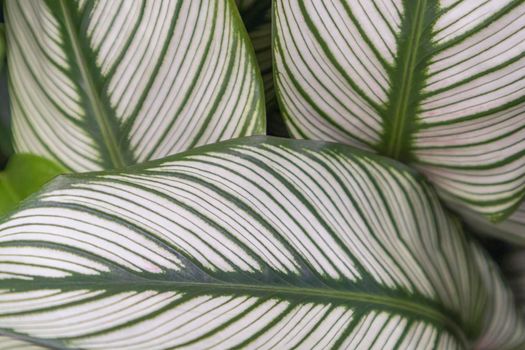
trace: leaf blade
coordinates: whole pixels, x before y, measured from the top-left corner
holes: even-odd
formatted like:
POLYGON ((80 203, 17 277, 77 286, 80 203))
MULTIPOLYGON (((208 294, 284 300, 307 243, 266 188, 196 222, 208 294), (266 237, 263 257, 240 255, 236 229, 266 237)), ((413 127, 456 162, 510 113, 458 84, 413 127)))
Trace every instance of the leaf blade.
POLYGON ((10 71, 14 136, 17 150, 43 155, 57 160, 74 171, 100 170, 158 158, 196 146, 230 138, 264 132, 264 112, 262 85, 252 52, 230 1, 188 3, 177 1, 163 3, 118 1, 110 4, 88 2, 64 2, 51 0, 44 2, 7 2, 8 39, 11 49, 9 55, 13 67, 10 71))
POLYGON ((47 339, 58 337, 69 347, 121 347, 202 346, 201 342, 219 347, 260 345, 288 347, 287 342, 304 346, 350 346, 355 342, 386 347, 408 347, 414 344, 463 348, 483 337, 483 343, 496 347, 510 346, 497 337, 505 333, 514 345, 525 336, 519 319, 511 319, 513 326, 503 330, 490 322, 496 311, 489 313, 478 305, 508 303, 510 298, 492 294, 492 284, 506 288, 500 279, 484 272, 491 263, 461 232, 461 227, 442 210, 436 196, 413 171, 395 162, 335 144, 257 137, 206 146, 163 160, 121 171, 70 175, 59 178, 0 225, 0 281, 5 287, 0 327, 47 339), (286 328, 301 314, 310 322, 296 324, 289 333, 286 328), (116 313, 100 306, 107 303, 115 306, 116 313), (128 312, 130 305, 143 311, 128 312), (102 325, 92 319, 108 319, 102 325), (123 315, 109 323, 113 314, 123 315), (148 314, 146 305, 155 305, 148 314), (49 319, 60 320, 49 326, 49 319), (84 317, 84 310, 93 310, 84 317))
POLYGON ((281 102, 288 125, 294 137, 337 141, 400 159, 422 171, 438 187, 440 195, 452 204, 464 206, 495 222, 503 220, 512 213, 524 198, 524 178, 523 121, 520 117, 524 99, 522 91, 524 57, 521 37, 524 29, 520 21, 525 11, 522 1, 508 1, 466 4, 432 1, 426 6, 419 6, 419 2, 373 2, 367 9, 358 1, 320 2, 298 0, 289 2, 275 1, 274 53, 276 57, 275 77, 281 102))

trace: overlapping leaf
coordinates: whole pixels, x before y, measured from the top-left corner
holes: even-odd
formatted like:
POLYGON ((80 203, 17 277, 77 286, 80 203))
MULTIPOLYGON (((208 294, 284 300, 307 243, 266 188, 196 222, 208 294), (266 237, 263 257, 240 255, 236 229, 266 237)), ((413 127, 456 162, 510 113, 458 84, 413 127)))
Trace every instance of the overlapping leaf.
POLYGON ((9 59, 14 141, 17 151, 34 153, 54 159, 75 172, 119 167, 158 158, 204 144, 240 136, 264 132, 264 105, 261 80, 247 36, 232 2, 228 0, 210 1, 124 1, 61 0, 29 1, 7 0, 6 5, 6 19, 8 27, 9 59))
POLYGON ((510 283, 520 309, 522 316, 525 316, 525 251, 522 247, 509 252, 503 256, 503 265, 505 273, 507 279, 510 283))
POLYGON ((273 80, 271 38, 271 0, 236 0, 237 5, 244 22, 254 48, 263 79, 265 88, 265 94, 268 110, 272 110, 276 107, 275 94, 273 80))
POLYGON ((496 223, 489 222, 484 218, 478 215, 477 213, 460 206, 452 206, 450 207, 460 214, 465 224, 475 232, 500 238, 504 237, 506 241, 522 246, 524 245, 525 233, 525 205, 522 205, 517 208, 516 211, 503 221, 496 223))
POLYGON ((397 1, 325 0, 275 0, 275 28, 276 82, 290 131, 296 137, 332 140, 346 143, 405 161, 420 169, 450 201, 497 221, 509 216, 522 201, 525 191, 525 51, 525 2, 521 0, 459 1, 447 0, 397 1))
POLYGON ((164 160, 118 172, 69 175, 58 178, 0 224, 0 336, 0 341, 22 342, 45 346, 93 349, 228 348, 301 348, 456 349, 475 347, 479 349, 505 349, 519 346, 524 340, 523 324, 516 313, 509 294, 491 260, 461 232, 460 226, 445 213, 432 190, 415 174, 400 164, 368 154, 354 154, 348 146, 315 142, 256 137, 202 147, 164 160))
POLYGON ((265 89, 265 94, 267 118, 267 131, 268 135, 287 137, 289 136, 285 125, 278 108, 275 92, 273 77, 273 62, 271 40, 271 16, 271 6, 272 0, 236 0, 237 4, 254 48, 258 63, 261 71, 265 89))

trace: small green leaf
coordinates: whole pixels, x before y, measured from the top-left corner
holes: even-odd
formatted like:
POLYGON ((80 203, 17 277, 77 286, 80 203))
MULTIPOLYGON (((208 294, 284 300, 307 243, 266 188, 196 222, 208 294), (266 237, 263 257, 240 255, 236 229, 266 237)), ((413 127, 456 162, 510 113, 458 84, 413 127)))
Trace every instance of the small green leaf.
POLYGON ((0 174, 0 216, 2 216, 14 208, 23 200, 35 192, 39 191, 43 185, 58 175, 66 173, 66 169, 47 159, 35 155, 27 154, 15 154, 10 159, 5 169, 0 174))

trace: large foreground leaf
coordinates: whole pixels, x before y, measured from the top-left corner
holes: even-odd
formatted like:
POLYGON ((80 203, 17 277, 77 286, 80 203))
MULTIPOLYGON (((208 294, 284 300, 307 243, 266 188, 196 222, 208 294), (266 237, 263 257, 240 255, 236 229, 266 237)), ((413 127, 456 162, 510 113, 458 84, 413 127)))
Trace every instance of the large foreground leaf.
POLYGON ((522 201, 525 191, 525 44, 525 1, 519 0, 458 1, 448 0, 362 1, 358 0, 275 0, 275 28, 276 82, 289 128, 295 137, 334 140, 347 143, 407 162, 423 171, 450 201, 497 221, 510 215, 522 201))
POLYGON ((257 137, 208 146, 126 171, 60 176, 0 224, 0 335, 0 341, 27 342, 45 346, 97 349, 153 349, 174 347, 211 348, 298 348, 457 349, 463 348, 500 349, 517 347, 524 342, 523 324, 517 316, 508 291, 490 259, 462 233, 459 225, 445 214, 432 190, 414 173, 400 164, 366 154, 354 154, 348 146, 257 137))
POLYGON ((232 0, 162 1, 145 0, 127 1, 123 0, 101 1, 42 0, 29 1, 7 0, 6 17, 9 50, 8 57, 12 106, 14 143, 17 151, 34 153, 55 159, 73 171, 81 171, 114 168, 158 158, 199 145, 240 136, 264 132, 264 105, 261 80, 249 41, 232 0))

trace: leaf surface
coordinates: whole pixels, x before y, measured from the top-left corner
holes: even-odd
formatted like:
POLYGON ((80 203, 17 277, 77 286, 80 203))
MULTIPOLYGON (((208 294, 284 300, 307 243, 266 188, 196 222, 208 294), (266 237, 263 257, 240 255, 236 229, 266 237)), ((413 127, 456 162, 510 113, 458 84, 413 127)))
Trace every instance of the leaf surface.
POLYGON ((264 133, 264 106, 262 84, 249 41, 232 0, 208 1, 90 1, 47 0, 43 1, 14 1, 6 1, 6 19, 8 39, 14 142, 17 151, 38 154, 55 160, 75 172, 115 168, 159 158, 200 145, 241 136, 264 133))
POLYGON ((273 73, 272 39, 271 35, 272 27, 272 13, 271 8, 272 0, 236 0, 238 7, 254 48, 260 71, 261 71, 264 84, 267 116, 267 134, 272 136, 289 137, 289 135, 279 110, 275 93, 273 73))
POLYGON ((345 145, 255 137, 207 146, 129 170, 60 176, 0 224, 0 331, 7 337, 65 348, 157 349, 175 347, 200 348, 357 348, 359 343, 367 348, 505 349, 521 345, 524 339, 523 323, 517 316, 508 291, 491 259, 461 232, 460 225, 443 211, 435 194, 420 177, 401 164, 366 153, 356 153, 345 145))
POLYGON ((521 0, 462 1, 442 0, 401 1, 321 0, 275 0, 274 5, 275 29, 274 46, 277 91, 288 126, 294 137, 330 140, 346 143, 403 161, 421 170, 450 202, 483 215, 493 221, 500 221, 507 217, 520 205, 525 193, 525 52, 525 2, 521 0))

